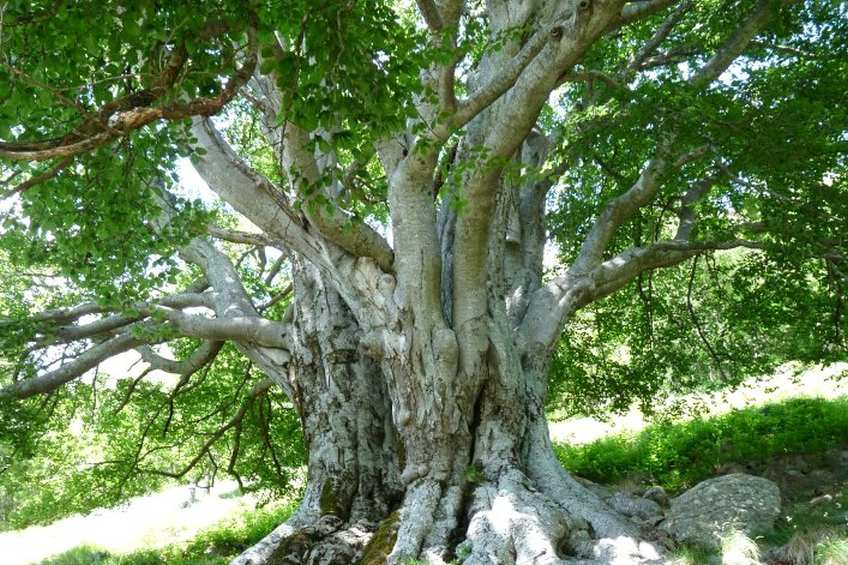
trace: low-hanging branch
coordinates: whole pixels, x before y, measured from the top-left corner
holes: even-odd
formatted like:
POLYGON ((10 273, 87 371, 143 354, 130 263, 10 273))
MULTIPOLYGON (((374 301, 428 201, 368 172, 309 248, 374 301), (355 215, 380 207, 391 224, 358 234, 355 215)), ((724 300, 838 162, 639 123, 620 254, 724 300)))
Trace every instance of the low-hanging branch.
POLYGON ((89 120, 78 130, 60 138, 34 142, 0 142, 0 157, 15 161, 41 161, 55 159, 65 160, 89 151, 159 120, 177 121, 198 116, 208 116, 217 112, 236 96, 254 73, 257 63, 257 46, 254 29, 248 28, 247 34, 248 38, 246 53, 241 66, 235 69, 216 96, 202 97, 187 101, 180 101, 161 104, 161 99, 174 86, 185 61, 185 48, 181 45, 172 53, 170 61, 151 90, 143 95, 135 93, 108 103, 97 113, 97 120, 89 120))
POLYGON ((181 478, 193 469, 203 458, 209 454, 212 447, 226 432, 240 425, 254 401, 258 398, 264 395, 274 386, 274 382, 270 379, 262 379, 254 385, 250 392, 242 403, 238 411, 222 426, 212 433, 196 455, 184 466, 180 469, 175 471, 161 470, 157 469, 137 468, 141 472, 155 474, 177 479, 181 478))

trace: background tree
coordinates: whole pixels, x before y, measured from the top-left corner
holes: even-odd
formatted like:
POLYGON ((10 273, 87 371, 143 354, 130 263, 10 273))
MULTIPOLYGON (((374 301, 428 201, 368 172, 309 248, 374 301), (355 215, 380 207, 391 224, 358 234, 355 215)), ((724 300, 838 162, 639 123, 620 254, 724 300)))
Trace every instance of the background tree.
MULTIPOLYGON (((598 392, 601 398, 650 398, 657 385, 709 362, 723 377, 733 356, 751 359, 741 367, 756 370, 789 353, 836 357, 844 354, 845 136, 846 6, 843 2, 618 0, 467 2, 456 0, 279 2, 5 2, 0 9, 0 143, 6 212, 1 246, 11 265, 3 315, 4 430, 21 430, 68 394, 78 400, 95 394, 90 371, 117 354, 136 349, 150 366, 182 376, 169 388, 139 379, 117 383, 104 429, 136 426, 105 474, 150 485, 145 476, 183 477, 203 466, 256 480, 286 473, 278 451, 288 438, 283 392, 300 419, 308 463, 306 491, 298 513, 237 562, 336 562, 465 558, 465 563, 652 562, 663 558, 638 530, 562 470, 551 449, 545 417, 547 378, 555 352, 559 388, 598 392), (227 206, 213 213, 172 194, 176 157, 188 155, 209 187, 227 206), (585 347, 588 323, 605 343, 585 347), (545 247, 558 255, 557 266, 546 270, 545 247), (810 332, 786 344, 779 336, 803 330, 810 332)), ((31 434, 12 437, 11 454, 26 452, 31 434)))

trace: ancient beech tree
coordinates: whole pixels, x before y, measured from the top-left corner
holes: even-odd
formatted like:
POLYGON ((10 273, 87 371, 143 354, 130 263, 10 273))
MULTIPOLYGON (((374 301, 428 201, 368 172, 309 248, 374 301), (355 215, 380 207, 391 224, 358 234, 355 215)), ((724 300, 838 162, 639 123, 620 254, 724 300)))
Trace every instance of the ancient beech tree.
MULTIPOLYGON (((0 2, 0 146, 5 214, 3 250, 23 272, 49 262, 62 278, 63 301, 39 312, 11 308, 1 322, 6 350, 17 352, 0 393, 5 403, 53 393, 120 353, 137 350, 150 366, 183 375, 182 388, 229 343, 265 376, 249 383, 245 402, 209 441, 241 431, 247 405, 279 386, 298 412, 308 452, 308 483, 297 514, 235 562, 402 563, 410 559, 478 563, 662 563, 663 548, 563 471, 552 450, 544 412, 550 358, 563 332, 579 311, 651 273, 738 248, 782 265, 814 261, 838 296, 844 283, 846 28, 844 3, 790 0, 417 0, 415 4, 382 0, 247 0, 160 2, 0 2), (227 208, 213 216, 173 195, 172 169, 179 156, 190 156, 197 172, 227 208), (262 299, 258 279, 272 279, 283 269, 292 287, 262 299), (188 337, 199 345, 175 361, 159 345, 188 337), (257 270, 249 277, 234 248, 247 249, 257 270), (224 225, 235 214, 242 228, 224 225)), ((836 309, 834 344, 845 322, 836 309)))

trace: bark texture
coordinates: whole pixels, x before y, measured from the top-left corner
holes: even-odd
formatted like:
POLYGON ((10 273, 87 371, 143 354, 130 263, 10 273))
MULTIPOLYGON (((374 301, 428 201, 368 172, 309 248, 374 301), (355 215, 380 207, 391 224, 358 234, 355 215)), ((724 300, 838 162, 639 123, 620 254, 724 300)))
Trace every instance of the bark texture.
MULTIPOLYGON (((212 237, 279 250, 291 263, 293 302, 284 320, 267 320, 241 284, 236 266, 209 239, 196 238, 182 250, 183 258, 203 271, 202 288, 138 307, 138 317, 111 316, 44 334, 43 339, 87 339, 94 344, 63 368, 0 390, 0 397, 21 398, 53 390, 113 355, 136 347, 163 364, 132 325, 163 323, 183 335, 207 340, 195 356, 202 366, 229 339, 287 393, 300 415, 309 454, 305 497, 292 519, 234 561, 236 565, 275 563, 339 564, 461 561, 468 564, 659 563, 665 560, 650 536, 568 475, 554 456, 545 419, 546 376, 553 347, 574 311, 617 290, 648 270, 671 266, 708 251, 746 245, 744 241, 698 241, 696 206, 713 185, 700 183, 678 198, 679 227, 673 238, 615 253, 610 249, 619 229, 654 201, 663 184, 679 167, 705 156, 703 147, 684 147, 675 130, 657 132, 653 150, 633 184, 597 209, 575 261, 550 278, 543 278, 546 200, 558 175, 545 166, 554 140, 536 128, 542 109, 563 82, 592 74, 573 70, 593 45, 624 26, 678 5, 618 76, 602 78, 623 87, 670 33, 690 4, 669 0, 491 0, 480 4, 455 0, 417 0, 417 8, 432 43, 458 46, 465 16, 477 9, 497 46, 466 66, 448 57, 432 63, 420 77, 433 96, 421 96, 409 127, 372 143, 387 186, 391 236, 355 217, 349 205, 353 192, 331 167, 343 160, 327 142, 336 132, 287 122, 289 97, 277 83, 287 78, 263 74, 252 31, 244 61, 219 97, 190 113, 198 144, 205 150, 194 165, 211 189, 262 233, 210 229, 212 237), (259 111, 262 130, 284 180, 276 184, 243 161, 208 117, 239 90, 259 111), (203 315, 185 310, 204 307, 203 315)), ((716 80, 783 6, 792 1, 761 0, 691 73, 688 86, 697 92, 716 80)), ((58 326, 99 311, 82 308, 44 313, 58 326)), ((163 117, 164 110, 148 111, 132 123, 117 122, 127 131, 163 117)), ((94 146, 111 140, 111 130, 78 143, 94 146)), ((73 155, 83 150, 73 144, 44 154, 73 155)), ((281 56, 290 46, 281 41, 270 50, 281 56)), ((47 157, 20 153, 21 160, 47 157)), ((193 361, 178 370, 198 370, 193 361)))
MULTIPOLYGON (((576 261, 556 279, 544 281, 545 202, 555 176, 506 174, 542 170, 552 140, 533 129, 544 103, 590 46, 606 33, 676 3, 671 1, 628 3, 618 0, 489 2, 485 8, 492 34, 527 26, 531 31, 484 55, 467 79, 469 97, 459 101, 453 89, 455 62, 438 63, 422 77, 438 94, 438 101, 422 99, 418 111, 431 125, 423 134, 402 133, 375 146, 388 179, 392 246, 367 227, 344 231, 335 220, 310 212, 295 228, 291 244, 313 263, 302 268, 295 310, 290 382, 310 447, 310 483, 301 511, 272 539, 277 562, 401 564, 415 558, 432 564, 455 560, 470 564, 663 563, 663 552, 637 524, 616 511, 562 470, 553 452, 545 419, 546 375, 553 345, 570 316, 579 308, 618 289, 646 270, 678 263, 710 247, 691 243, 691 206, 706 190, 686 198, 677 239, 650 247, 633 249, 610 259, 606 252, 616 230, 656 196, 662 177, 699 153, 673 154, 673 131, 657 141, 657 151, 631 188, 600 211, 576 261), (444 188, 444 171, 456 167, 451 186, 444 188), (460 126, 465 128, 452 147, 443 145, 460 126), (456 198, 471 203, 458 212, 456 198), (351 540, 343 551, 340 539, 351 540)), ((264 96, 272 110, 265 127, 281 144, 280 160, 294 186, 316 177, 329 156, 311 148, 309 134, 288 123, 279 134, 279 99, 272 84, 257 81, 257 96, 264 96)), ((691 80, 693 87, 703 87, 721 74, 768 19, 772 4, 761 4, 691 80)), ((420 0, 418 5, 435 38, 457 23, 464 2, 420 0)), ((280 228, 263 209, 242 198, 240 210, 268 233, 280 228)), ((324 188, 324 197, 335 202, 345 187, 335 185, 324 188)), ((656 44, 680 18, 678 14, 657 31, 656 44)), ((242 557, 236 563, 261 563, 242 557)))

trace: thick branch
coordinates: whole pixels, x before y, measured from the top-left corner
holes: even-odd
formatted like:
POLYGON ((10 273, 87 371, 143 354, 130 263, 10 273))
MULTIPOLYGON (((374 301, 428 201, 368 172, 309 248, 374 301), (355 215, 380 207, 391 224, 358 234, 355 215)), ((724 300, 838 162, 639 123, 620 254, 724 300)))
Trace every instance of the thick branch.
MULTIPOLYGON (((631 217, 641 207, 651 202, 657 191, 659 178, 671 165, 665 157, 677 136, 673 130, 665 133, 656 153, 643 170, 638 180, 627 192, 611 201, 600 214, 582 247, 580 254, 572 268, 576 272, 583 272, 597 264, 619 227, 631 217)), ((706 87, 719 76, 748 45, 759 30, 765 26, 773 14, 773 3, 769 0, 761 0, 757 6, 724 43, 707 63, 690 77, 689 82, 693 87, 701 89, 706 87)), ((706 145, 679 156, 671 166, 679 167, 706 154, 710 148, 706 145)), ((783 4, 787 4, 794 0, 785 0, 783 4)))
POLYGON ((303 194, 308 187, 319 189, 322 195, 333 203, 333 210, 329 212, 321 202, 313 203, 307 202, 303 209, 309 221, 323 236, 355 257, 371 257, 385 271, 390 272, 394 259, 393 252, 386 240, 371 227, 350 217, 338 204, 336 200, 320 185, 321 181, 318 165, 313 154, 309 149, 309 135, 295 124, 287 123, 284 129, 284 155, 287 171, 294 185, 299 186, 303 194))
POLYGON ((535 292, 529 309, 520 328, 520 341, 525 350, 536 353, 538 349, 547 350, 557 339, 565 322, 573 312, 620 289, 646 271, 673 266, 700 254, 743 247, 760 250, 761 245, 753 240, 731 239, 724 241, 688 242, 678 241, 663 241, 647 247, 632 248, 604 262, 587 272, 579 273, 571 271, 564 276, 556 278, 545 287, 535 292))
POLYGON ((448 138, 452 131, 465 125, 499 98, 513 86, 526 68, 542 50, 547 45, 558 40, 563 32, 561 25, 554 25, 537 31, 515 56, 494 76, 485 84, 480 87, 465 100, 459 103, 457 110, 442 124, 438 124, 433 130, 433 135, 437 140, 444 141, 448 138))
POLYGON ((634 185, 623 194, 613 199, 606 205, 594 224, 582 246, 580 253, 572 268, 574 272, 584 272, 591 268, 599 262, 604 252, 613 238, 618 228, 631 217, 641 207, 649 203, 654 197, 658 188, 659 176, 669 167, 666 158, 656 157, 647 164, 634 185))
MULTIPOLYGON (((216 113, 235 96, 253 74, 257 61, 255 34, 248 32, 249 37, 247 56, 242 66, 235 71, 217 96, 197 98, 188 102, 177 102, 161 106, 139 105, 123 110, 122 100, 116 101, 104 108, 103 121, 96 125, 96 129, 81 136, 75 133, 60 139, 41 143, 24 143, 20 144, 0 142, 0 157, 12 160, 37 161, 60 158, 65 159, 91 150, 117 138, 128 134, 147 125, 160 120, 177 121, 196 116, 208 116, 216 113)), ((173 70, 169 67, 164 73, 169 73, 173 70)), ((128 98, 127 102, 132 102, 134 98, 128 98)))
POLYGON ((162 307, 158 307, 154 310, 171 322, 183 335, 210 340, 221 341, 230 340, 247 342, 266 347, 287 348, 287 325, 255 316, 239 316, 220 318, 209 318, 199 315, 186 314, 177 310, 162 307))
POLYGON ((165 372, 187 376, 192 374, 212 361, 217 355, 223 346, 223 342, 217 341, 206 341, 199 346, 190 356, 183 360, 179 361, 166 358, 161 356, 157 353, 149 346, 142 346, 137 349, 143 360, 149 364, 151 370, 160 370, 165 372))
MULTIPOLYGON (((775 13, 777 3, 773 0, 760 0, 756 7, 740 25, 733 34, 718 50, 709 61, 692 76, 689 81, 693 86, 703 88, 719 77, 730 65, 748 46, 759 31, 763 29, 775 13)), ((780 5, 787 6, 800 0, 781 0, 780 5)))
POLYGON ((200 145, 207 153, 195 161, 194 166, 210 188, 245 217, 271 237, 282 241, 291 249, 299 253, 319 266, 323 263, 320 247, 314 237, 308 233, 297 214, 292 210, 283 193, 266 178, 252 169, 239 158, 208 119, 194 119, 192 130, 200 145))
POLYGON ((77 378, 107 359, 141 345, 147 342, 129 333, 124 333, 90 348, 71 361, 54 370, 39 376, 19 381, 5 388, 0 391, 0 399, 24 399, 39 394, 51 392, 66 383, 77 378))

